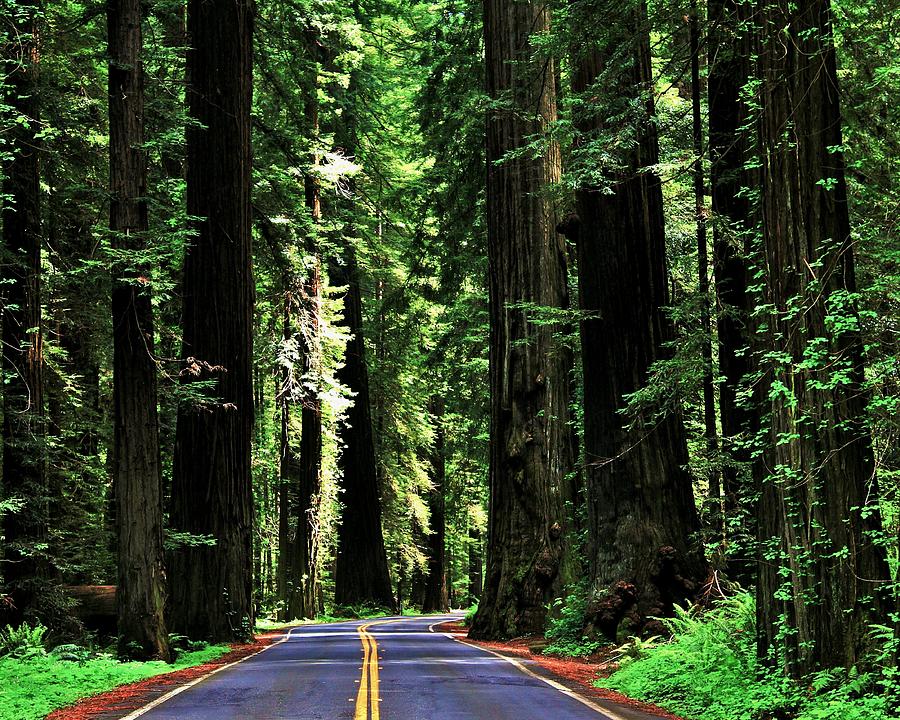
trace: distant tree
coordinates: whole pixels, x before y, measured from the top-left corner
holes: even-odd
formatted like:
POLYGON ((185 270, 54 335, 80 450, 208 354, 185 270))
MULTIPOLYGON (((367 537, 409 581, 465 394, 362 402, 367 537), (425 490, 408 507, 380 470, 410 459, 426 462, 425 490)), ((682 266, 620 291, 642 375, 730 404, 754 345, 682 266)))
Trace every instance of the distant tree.
POLYGON ((752 333, 752 296, 748 290, 755 232, 750 189, 756 187, 755 170, 751 170, 752 142, 750 109, 745 97, 751 77, 752 35, 748 21, 749 4, 735 0, 713 0, 709 4, 708 58, 709 134, 711 176, 713 244, 713 262, 717 303, 718 368, 722 381, 719 385, 719 410, 725 463, 722 472, 728 575, 747 588, 754 581, 756 566, 752 542, 755 538, 755 514, 751 505, 753 496, 750 443, 760 424, 758 400, 739 400, 740 393, 750 382, 752 354, 749 350, 752 333))
POLYGON ((252 581, 253 500, 251 482, 251 445, 253 422, 252 341, 251 331, 254 289, 251 255, 251 163, 250 130, 253 6, 249 0, 189 0, 187 28, 192 43, 187 62, 187 94, 191 122, 187 135, 187 210, 194 220, 194 234, 185 252, 183 292, 183 398, 179 406, 173 476, 171 525, 174 531, 194 535, 171 555, 171 629, 189 636, 221 641, 247 636, 253 628, 252 581))
POLYGON ((118 559, 117 611, 120 654, 145 658, 155 657, 168 660, 170 656, 165 618, 166 588, 163 549, 160 455, 157 410, 157 385, 153 312, 150 294, 149 267, 134 256, 146 250, 147 216, 147 163, 144 148, 144 86, 142 21, 140 0, 108 0, 107 7, 109 57, 110 183, 110 228, 115 249, 124 252, 124 262, 115 266, 112 299, 113 333, 114 426, 115 430, 114 473, 118 559))
POLYGON ((428 492, 427 499, 430 516, 430 533, 427 538, 428 565, 423 579, 424 589, 422 604, 422 612, 447 612, 449 607, 446 566, 446 527, 445 506, 446 464, 443 419, 445 408, 443 398, 435 397, 430 404, 430 412, 436 425, 434 446, 431 451, 431 464, 432 472, 430 478, 433 487, 428 492))
POLYGON ((352 248, 347 248, 341 261, 332 262, 329 271, 331 285, 347 287, 344 303, 343 319, 352 336, 347 345, 344 367, 337 372, 337 379, 353 393, 353 404, 339 435, 344 445, 340 455, 340 467, 343 480, 343 492, 340 497, 343 507, 338 535, 335 581, 335 603, 339 605, 371 604, 393 608, 394 602, 381 523, 381 501, 378 490, 376 460, 369 397, 369 375, 366 361, 361 296, 358 271, 352 248))
POLYGON ((549 140, 539 148, 526 147, 557 119, 554 61, 549 58, 534 59, 533 35, 549 30, 551 13, 545 4, 510 0, 487 0, 484 5, 487 93, 492 103, 487 125, 487 208, 491 329, 490 354, 491 426, 489 532, 483 597, 471 629, 472 637, 495 638, 543 632, 547 606, 559 593, 565 578, 567 477, 574 464, 568 413, 571 356, 554 337, 555 325, 534 321, 535 306, 559 310, 568 307, 567 263, 564 239, 556 231, 555 209, 547 190, 560 178, 561 162, 559 146, 549 140))

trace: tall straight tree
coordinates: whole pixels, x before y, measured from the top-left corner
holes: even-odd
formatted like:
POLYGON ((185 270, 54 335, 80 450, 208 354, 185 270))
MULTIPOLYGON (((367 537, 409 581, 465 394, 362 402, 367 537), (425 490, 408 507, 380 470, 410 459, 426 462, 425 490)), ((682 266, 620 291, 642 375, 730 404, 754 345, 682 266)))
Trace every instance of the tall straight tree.
MULTIPOLYGON (((335 602, 340 605, 366 603, 387 607, 394 606, 394 601, 382 524, 382 510, 372 421, 369 374, 363 330, 363 311, 360 273, 352 240, 347 237, 343 248, 329 264, 330 285, 347 287, 343 309, 343 323, 352 335, 346 346, 344 366, 336 373, 336 379, 353 393, 353 403, 339 431, 340 452, 339 469, 343 482, 341 500, 343 507, 338 533, 337 555, 335 563, 335 602)), ((347 89, 334 85, 335 96, 342 108, 341 122, 336 134, 348 156, 354 156, 359 146, 357 108, 361 81, 359 70, 350 73, 347 89)), ((351 0, 353 17, 361 24, 365 21, 358 0, 351 0)), ((355 204, 351 199, 347 211, 352 212, 355 204)), ((351 177, 350 190, 356 188, 351 177)))
POLYGON ((566 249, 563 238, 557 234, 555 209, 547 191, 560 178, 561 162, 559 147, 549 140, 538 150, 525 146, 557 119, 554 61, 534 57, 533 35, 550 29, 550 12, 545 3, 510 0, 486 0, 484 22, 487 94, 494 103, 487 122, 487 210, 491 336, 490 341, 491 416, 489 538, 483 596, 470 633, 477 638, 503 637, 543 632, 547 604, 558 595, 565 578, 567 475, 573 470, 573 450, 568 418, 570 355, 554 338, 554 326, 531 321, 529 305, 561 309, 568 306, 566 249))
POLYGON ((310 139, 309 161, 312 169, 304 178, 304 197, 309 222, 305 245, 307 266, 299 301, 303 310, 298 338, 303 374, 301 401, 301 437, 297 494, 292 521, 294 525, 292 557, 293 563, 292 591, 288 595, 287 609, 289 618, 314 618, 318 608, 318 551, 317 506, 322 474, 322 406, 320 395, 321 360, 320 356, 321 296, 321 263, 319 252, 318 232, 322 213, 320 184, 315 170, 319 163, 318 149, 319 137, 318 76, 318 34, 309 31, 306 44, 311 64, 310 81, 306 89, 304 114, 310 139))
POLYGON ((188 106, 192 121, 187 134, 187 207, 189 215, 198 218, 184 259, 183 348, 186 366, 182 373, 185 396, 179 406, 173 476, 172 525, 175 531, 210 537, 215 544, 192 541, 174 552, 171 567, 171 625, 178 633, 221 641, 243 636, 252 630, 252 541, 253 503, 250 466, 253 412, 251 329, 254 287, 251 258, 251 168, 250 117, 252 90, 252 2, 248 0, 189 0, 187 28, 191 41, 187 56, 188 106))
POLYGON ((718 368, 722 381, 719 386, 719 409, 723 451, 726 461, 722 474, 728 575, 747 587, 754 581, 756 566, 751 544, 755 537, 755 513, 743 511, 755 491, 748 480, 751 458, 749 438, 759 429, 758 403, 738 400, 751 371, 751 299, 748 290, 749 274, 748 263, 753 251, 754 232, 749 189, 756 186, 753 170, 748 169, 751 149, 749 108, 743 94, 750 77, 752 34, 749 30, 750 3, 739 0, 711 0, 708 6, 709 24, 708 57, 709 135, 711 177, 714 272, 717 304, 718 368))
POLYGON ((767 332, 761 338, 771 410, 767 442, 774 447, 770 474, 763 483, 759 519, 760 559, 757 604, 760 654, 800 677, 820 668, 850 667, 863 660, 873 641, 869 629, 872 622, 883 622, 881 596, 890 580, 886 559, 870 533, 880 530, 874 460, 865 415, 866 396, 863 384, 863 353, 854 301, 856 286, 842 146, 841 112, 829 0, 769 0, 762 5, 759 63, 762 245, 767 332))
POLYGON ((15 116, 9 140, 10 159, 3 165, 2 248, 0 275, 3 297, 2 322, 3 437, 2 474, 4 498, 19 502, 17 510, 3 514, 4 558, 2 574, 12 604, 7 610, 11 623, 34 611, 39 577, 46 569, 36 546, 46 538, 46 482, 42 331, 41 326, 41 250, 42 244, 39 169, 39 93, 38 89, 40 4, 36 1, 21 2, 4 26, 5 102, 15 116))
POLYGON ((378 490, 376 459, 369 396, 369 377, 365 354, 361 293, 358 272, 352 248, 347 248, 343 262, 332 262, 330 270, 331 284, 346 287, 343 314, 344 323, 352 334, 347 346, 344 366, 337 372, 337 379, 353 393, 353 404, 339 434, 344 447, 340 455, 340 466, 343 483, 342 503, 344 507, 338 532, 338 549, 335 578, 335 602, 340 605, 367 603, 390 607, 394 604, 381 521, 381 502, 378 490))
POLYGON ((669 408, 658 418, 650 410, 630 423, 622 414, 627 396, 645 386, 652 363, 665 357, 665 345, 674 335, 664 310, 669 301, 661 184, 650 168, 658 162, 659 152, 655 127, 649 35, 645 6, 640 0, 579 2, 570 6, 572 27, 580 28, 573 46, 573 90, 581 102, 575 118, 583 149, 574 169, 578 174, 577 213, 562 226, 577 243, 584 392, 584 432, 591 580, 594 599, 589 609, 589 623, 610 638, 643 631, 653 617, 672 614, 674 604, 692 600, 705 579, 706 566, 697 536, 700 527, 689 474, 686 435, 679 409, 669 408), (590 160, 598 143, 618 153, 616 167, 597 173, 590 160), (623 127, 606 120, 612 117, 628 118, 623 127))
POLYGON ((117 611, 120 654, 169 659, 168 637, 164 616, 166 596, 163 546, 160 454, 157 411, 157 386, 153 317, 147 267, 128 256, 145 250, 148 221, 146 195, 147 164, 144 149, 144 84, 142 54, 141 0, 107 0, 109 62, 109 84, 110 228, 115 249, 124 252, 124 266, 116 266, 112 297, 114 368, 114 473, 118 559, 117 611))
POLYGON ((424 593, 422 604, 422 612, 448 612, 449 606, 446 566, 446 521, 445 504, 446 464, 443 422, 445 409, 443 398, 434 396, 431 400, 429 410, 436 424, 434 446, 431 451, 431 479, 432 486, 428 493, 427 500, 430 513, 430 526, 431 534, 427 537, 428 565, 423 579, 424 593))

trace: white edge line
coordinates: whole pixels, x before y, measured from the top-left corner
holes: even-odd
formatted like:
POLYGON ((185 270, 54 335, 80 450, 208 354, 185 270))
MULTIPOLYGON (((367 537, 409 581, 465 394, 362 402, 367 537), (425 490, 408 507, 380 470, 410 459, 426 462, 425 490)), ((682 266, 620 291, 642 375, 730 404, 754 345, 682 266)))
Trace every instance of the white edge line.
POLYGON ((488 653, 508 662, 525 674, 546 684, 563 694, 577 701, 611 720, 627 720, 626 718, 597 704, 558 682, 534 672, 517 659, 507 656, 492 650, 460 639, 449 633, 441 633, 452 640, 466 646, 488 653))
POLYGON ((294 630, 300 629, 296 627, 290 629, 281 639, 253 653, 233 662, 218 667, 208 673, 174 689, 157 698, 146 705, 121 718, 120 720, 135 720, 155 708, 181 693, 202 682, 222 671, 228 669, 260 654, 288 640, 294 630))

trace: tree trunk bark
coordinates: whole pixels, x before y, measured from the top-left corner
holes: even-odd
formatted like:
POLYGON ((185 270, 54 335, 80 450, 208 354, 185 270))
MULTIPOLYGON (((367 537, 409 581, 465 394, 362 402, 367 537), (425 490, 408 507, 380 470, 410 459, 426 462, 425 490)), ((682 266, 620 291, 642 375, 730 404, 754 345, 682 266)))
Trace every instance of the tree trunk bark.
MULTIPOLYGON (((281 386, 278 396, 281 420, 279 477, 279 547, 277 589, 279 604, 279 619, 284 622, 294 619, 290 614, 290 599, 295 590, 294 585, 297 575, 297 566, 294 558, 297 506, 301 471, 299 459, 292 443, 291 408, 293 404, 294 382, 292 369, 286 365, 281 368, 281 386)), ((295 338, 295 317, 293 309, 297 301, 293 274, 286 268, 283 273, 283 326, 282 339, 286 344, 295 338)))
POLYGON ((177 531, 213 537, 215 544, 187 545, 174 552, 171 573, 173 630, 190 636, 223 641, 248 636, 253 628, 252 583, 252 541, 253 503, 250 466, 253 416, 251 327, 254 289, 251 254, 251 174, 250 117, 252 86, 252 3, 247 0, 188 0, 188 32, 191 38, 188 60, 189 113, 196 122, 188 128, 187 206, 189 215, 199 217, 194 228, 196 234, 186 252, 184 271, 183 346, 186 366, 182 373, 183 389, 190 394, 179 407, 174 465, 172 526, 177 531), (201 391, 197 381, 208 383, 201 391))
POLYGON ((549 8, 539 3, 508 0, 486 0, 484 24, 488 97, 505 105, 491 110, 486 127, 488 244, 491 330, 490 347, 491 422, 489 536, 484 594, 470 633, 475 638, 498 638, 543 632, 547 606, 560 592, 568 574, 566 500, 574 458, 569 421, 569 374, 573 368, 571 354, 553 338, 558 325, 532 322, 536 306, 555 309, 568 308, 567 263, 564 239, 556 233, 555 208, 547 193, 560 177, 561 162, 558 144, 549 141, 538 158, 528 150, 513 158, 505 157, 545 131, 557 119, 554 61, 533 61, 532 35, 550 29, 549 8))
POLYGON ((428 495, 431 534, 427 537, 428 551, 428 565, 424 580, 424 593, 422 601, 422 613, 447 612, 449 608, 447 577, 445 569, 446 558, 445 547, 446 540, 445 497, 446 468, 445 463, 443 422, 444 408, 443 398, 434 397, 431 401, 430 412, 436 425, 435 438, 431 461, 432 469, 431 479, 433 486, 428 495))
POLYGON ((760 20, 763 31, 759 57, 762 244, 768 331, 763 338, 771 413, 768 441, 774 448, 772 469, 763 484, 759 521, 760 559, 757 603, 760 656, 798 677, 822 668, 850 667, 862 661, 873 642, 868 627, 884 620, 882 596, 888 594, 889 574, 884 554, 872 535, 881 530, 874 462, 865 416, 866 395, 863 386, 863 353, 853 295, 855 291, 854 263, 844 171, 839 93, 829 0, 774 0, 764 6, 760 20))
POLYGON ((332 285, 348 287, 344 300, 343 319, 352 334, 347 346, 344 366, 337 372, 337 379, 353 393, 353 404, 339 433, 343 448, 339 462, 343 483, 342 502, 344 506, 338 531, 338 548, 335 577, 335 604, 347 606, 365 603, 383 607, 393 607, 394 601, 381 523, 381 505, 376 476, 376 461, 369 402, 369 378, 365 355, 361 295, 357 269, 352 249, 347 248, 343 263, 333 262, 330 269, 332 285))
POLYGON ((125 267, 115 267, 112 290, 115 460, 114 481, 117 504, 118 572, 117 613, 120 656, 171 659, 164 616, 166 592, 163 546, 160 454, 157 411, 157 381, 149 270, 126 256, 144 251, 148 227, 146 157, 142 147, 144 140, 144 88, 140 0, 108 0, 110 167, 110 228, 115 248, 126 253, 125 267))
MULTIPOLYGON (((621 151, 620 168, 609 172, 593 186, 586 182, 577 192, 577 215, 563 225, 577 245, 584 383, 584 423, 592 600, 588 609, 588 627, 612 639, 648 632, 662 632, 653 617, 672 615, 674 605, 693 601, 706 578, 707 568, 697 536, 700 526, 689 473, 686 436, 679 408, 663 408, 661 418, 646 410, 629 425, 621 413, 628 395, 645 386, 652 363, 664 357, 674 331, 663 309, 669 304, 661 182, 649 169, 658 162, 658 143, 653 118, 651 57, 645 7, 642 2, 629 2, 623 10, 620 5, 605 5, 605 12, 617 16, 616 31, 576 50, 572 86, 577 95, 602 93, 602 113, 595 101, 575 119, 585 143, 611 130, 604 118, 640 106, 639 117, 628 119, 638 129, 637 142, 621 151)), ((577 21, 587 27, 595 25, 589 17, 577 21)))
POLYGON ((468 602, 470 606, 479 602, 482 592, 483 579, 482 562, 482 545, 481 534, 476 527, 470 525, 469 531, 468 554, 468 602))
POLYGON ((1 272, 3 300, 2 317, 3 425, 3 497, 20 501, 22 506, 3 515, 4 556, 3 579, 12 604, 3 611, 4 622, 16 623, 36 613, 42 575, 47 575, 47 561, 36 545, 45 541, 47 530, 44 398, 43 393, 43 348, 41 322, 41 231, 38 128, 39 94, 37 83, 39 67, 39 2, 25 2, 9 22, 4 43, 7 93, 5 99, 16 119, 8 139, 12 156, 4 166, 2 222, 3 255, 1 272))

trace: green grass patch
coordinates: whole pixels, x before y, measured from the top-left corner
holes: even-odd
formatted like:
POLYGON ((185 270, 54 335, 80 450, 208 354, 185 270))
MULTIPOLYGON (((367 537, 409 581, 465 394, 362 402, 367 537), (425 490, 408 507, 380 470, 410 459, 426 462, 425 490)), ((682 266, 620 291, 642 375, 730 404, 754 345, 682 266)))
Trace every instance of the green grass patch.
POLYGON ((469 607, 465 612, 463 620, 463 624, 467 627, 471 627, 478 610, 479 604, 476 602, 469 607))
POLYGON ((756 657, 754 599, 748 595, 739 595, 704 613, 681 611, 675 619, 665 621, 673 634, 671 641, 641 647, 636 651, 625 646, 619 649, 621 668, 608 678, 597 682, 598 686, 619 691, 635 699, 648 701, 691 720, 758 720, 775 717, 802 720, 886 720, 897 717, 890 708, 889 694, 894 686, 892 667, 885 667, 883 672, 868 674, 822 671, 801 686, 777 674, 760 675, 756 657))
POLYGON ((229 645, 215 645, 198 650, 181 654, 173 665, 160 661, 140 662, 120 662, 110 655, 101 655, 79 660, 62 659, 61 653, 40 654, 22 658, 8 657, 0 658, 0 720, 39 720, 55 709, 71 704, 82 698, 110 690, 118 686, 172 671, 186 668, 214 660, 229 650, 229 645))

